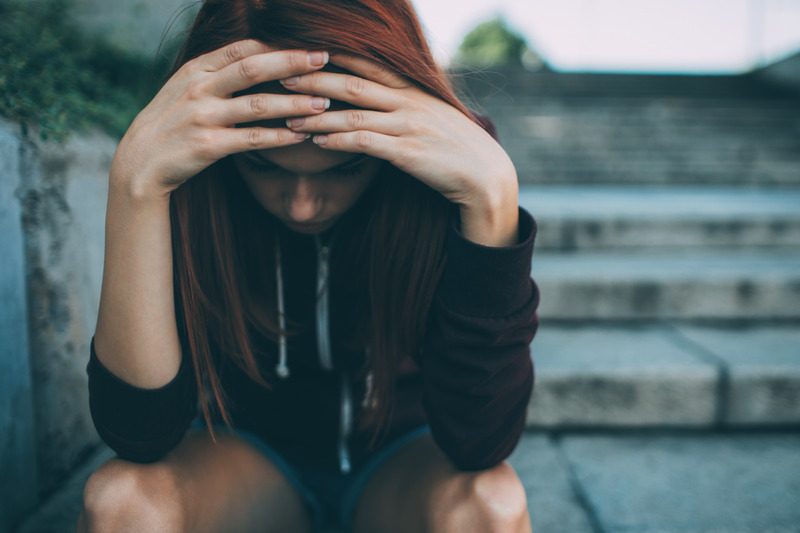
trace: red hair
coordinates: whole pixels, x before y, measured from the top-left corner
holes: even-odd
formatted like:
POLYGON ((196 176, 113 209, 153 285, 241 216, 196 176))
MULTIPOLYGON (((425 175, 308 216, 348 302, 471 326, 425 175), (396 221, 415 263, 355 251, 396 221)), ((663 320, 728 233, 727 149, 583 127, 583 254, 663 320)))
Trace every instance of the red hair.
MULTIPOLYGON (((274 288, 258 280, 274 279, 273 246, 277 221, 264 215, 264 210, 246 190, 229 156, 215 163, 177 189, 171 195, 171 219, 178 326, 193 360, 202 414, 214 439, 210 410, 212 398, 225 424, 231 426, 226 397, 217 372, 221 357, 229 357, 262 387, 272 387, 259 370, 250 335, 254 329, 276 342, 279 334, 274 288)), ((356 259, 359 324, 351 346, 371 347, 362 375, 372 369, 376 409, 366 410, 360 428, 373 427, 372 445, 392 415, 395 373, 401 357, 419 353, 432 300, 446 261, 444 246, 452 204, 436 191, 388 163, 369 189, 371 208, 364 241, 347 255, 356 259)), ((200 9, 168 78, 189 60, 233 42, 253 38, 278 48, 338 51, 374 60, 408 79, 418 87, 454 106, 497 138, 490 121, 471 112, 456 95, 447 74, 435 63, 410 0, 345 0, 330 2, 311 0, 206 0, 200 9)), ((294 334, 292 323, 288 325, 286 334, 294 334)))

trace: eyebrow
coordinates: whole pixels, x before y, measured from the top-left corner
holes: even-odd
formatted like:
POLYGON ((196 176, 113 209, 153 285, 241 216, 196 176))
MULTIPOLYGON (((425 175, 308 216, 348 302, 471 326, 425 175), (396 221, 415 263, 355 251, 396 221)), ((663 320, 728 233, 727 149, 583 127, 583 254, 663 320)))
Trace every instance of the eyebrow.
MULTIPOLYGON (((328 172, 336 170, 348 169, 359 165, 369 157, 368 154, 361 154, 345 162, 327 169, 321 172, 328 172)), ((253 151, 247 151, 244 156, 257 160, 259 164, 269 167, 279 167, 275 164, 273 162, 266 159, 262 156, 253 151)))

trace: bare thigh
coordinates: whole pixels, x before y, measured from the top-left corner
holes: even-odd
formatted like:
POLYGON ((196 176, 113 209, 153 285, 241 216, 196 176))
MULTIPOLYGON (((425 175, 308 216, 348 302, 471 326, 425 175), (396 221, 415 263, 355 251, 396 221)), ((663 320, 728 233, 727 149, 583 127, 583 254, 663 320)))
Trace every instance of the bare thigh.
POLYGON ((164 458, 156 463, 140 464, 115 458, 105 463, 88 479, 84 494, 85 511, 81 518, 85 527, 98 525, 91 522, 117 523, 121 521, 136 522, 136 517, 122 517, 123 509, 156 509, 164 516, 174 516, 177 530, 197 532, 310 531, 310 519, 302 498, 274 464, 246 441, 228 433, 216 432, 217 443, 213 442, 205 428, 189 430, 182 442, 164 458), (136 480, 132 490, 130 479, 136 480))

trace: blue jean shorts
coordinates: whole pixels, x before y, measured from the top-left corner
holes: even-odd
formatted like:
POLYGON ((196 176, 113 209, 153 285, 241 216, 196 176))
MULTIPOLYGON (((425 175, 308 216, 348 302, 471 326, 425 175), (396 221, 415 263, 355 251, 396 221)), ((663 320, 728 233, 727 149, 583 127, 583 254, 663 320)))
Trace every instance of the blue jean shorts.
MULTIPOLYGON (((233 433, 252 445, 273 463, 282 473, 303 498, 310 513, 314 533, 339 528, 343 533, 352 531, 355 508, 368 481, 381 465, 389 459, 405 445, 431 431, 429 425, 425 424, 413 429, 391 441, 373 455, 360 467, 347 474, 323 472, 299 463, 291 462, 262 438, 251 431, 240 428, 234 428, 233 433)), ((198 416, 192 423, 190 429, 205 429, 206 425, 202 417, 198 416)), ((223 432, 228 428, 222 423, 215 423, 213 427, 216 431, 223 432)))

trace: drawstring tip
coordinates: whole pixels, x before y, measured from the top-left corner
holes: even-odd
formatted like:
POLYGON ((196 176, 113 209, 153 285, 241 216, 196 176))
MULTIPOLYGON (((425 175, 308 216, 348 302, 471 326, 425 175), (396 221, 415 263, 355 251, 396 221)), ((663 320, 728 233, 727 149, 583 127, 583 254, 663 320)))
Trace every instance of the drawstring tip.
POLYGON ((288 377, 289 375, 289 370, 288 366, 284 366, 282 365, 275 368, 276 372, 279 377, 284 379, 288 377))

